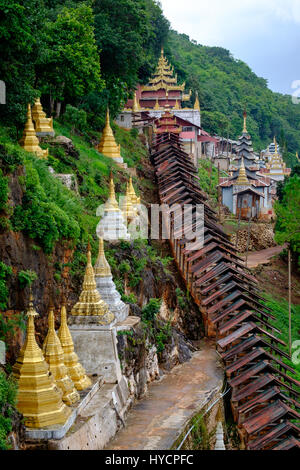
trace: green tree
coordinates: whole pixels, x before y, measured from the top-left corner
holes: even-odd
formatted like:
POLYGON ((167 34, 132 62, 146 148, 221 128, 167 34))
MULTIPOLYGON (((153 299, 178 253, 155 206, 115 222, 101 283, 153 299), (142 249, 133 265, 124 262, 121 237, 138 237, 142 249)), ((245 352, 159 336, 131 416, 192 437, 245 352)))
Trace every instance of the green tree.
POLYGON ((40 63, 37 67, 37 82, 38 86, 43 93, 49 94, 52 110, 56 101, 56 116, 59 117, 61 110, 61 102, 63 101, 76 104, 79 99, 96 89, 99 91, 103 88, 104 84, 100 77, 100 63, 94 33, 94 28, 93 24, 94 20, 92 8, 85 3, 81 3, 76 6, 62 9, 54 22, 47 21, 44 26, 45 33, 44 38, 46 45, 40 63))
POLYGON ((275 201, 274 207, 277 217, 277 221, 275 229, 275 241, 280 244, 288 243, 295 254, 296 252, 299 257, 300 253, 300 177, 296 174, 288 179, 283 188, 283 194, 282 201, 275 201))

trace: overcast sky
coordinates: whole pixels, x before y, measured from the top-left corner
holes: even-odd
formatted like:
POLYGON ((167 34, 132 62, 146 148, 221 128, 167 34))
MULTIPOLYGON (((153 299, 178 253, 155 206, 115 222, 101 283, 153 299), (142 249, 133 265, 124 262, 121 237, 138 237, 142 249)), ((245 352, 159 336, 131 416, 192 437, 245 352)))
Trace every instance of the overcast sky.
POLYGON ((201 44, 211 46, 220 46, 230 50, 234 57, 245 61, 257 75, 266 78, 272 90, 289 94, 293 93, 291 85, 294 80, 300 80, 300 0, 160 0, 165 14, 171 23, 171 27, 179 32, 184 33, 201 44))

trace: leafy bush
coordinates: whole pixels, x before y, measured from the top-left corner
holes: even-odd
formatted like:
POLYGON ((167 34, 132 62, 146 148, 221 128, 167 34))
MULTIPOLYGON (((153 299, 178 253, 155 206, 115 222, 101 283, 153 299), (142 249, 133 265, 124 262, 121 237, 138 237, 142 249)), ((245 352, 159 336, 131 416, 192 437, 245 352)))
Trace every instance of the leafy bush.
POLYGON ((17 386, 16 381, 12 378, 7 378, 4 372, 0 370, 0 450, 6 450, 10 447, 7 442, 7 438, 8 434, 12 431, 12 417, 16 403, 17 390, 17 386))
POLYGON ((12 270, 11 266, 6 265, 4 262, 0 261, 0 310, 5 310, 7 307, 8 293, 9 295, 8 289, 6 285, 6 281, 8 277, 12 274, 12 270))
POLYGON ((8 178, 4 176, 3 175, 1 168, 0 171, 0 210, 4 209, 5 208, 8 197, 8 178))
POLYGON ((68 104, 66 107, 66 110, 63 116, 63 120, 68 123, 71 124, 72 128, 82 132, 85 132, 87 128, 87 114, 83 109, 79 109, 68 104))
POLYGON ((148 303, 142 310, 142 320, 147 322, 148 321, 153 321, 158 313, 160 309, 161 305, 161 299, 153 298, 151 299, 150 299, 148 303))
POLYGON ((20 148, 18 148, 10 143, 0 144, 0 164, 8 170, 11 171, 16 167, 24 163, 24 151, 20 148))
POLYGON ((20 288, 23 289, 27 286, 32 284, 33 281, 37 279, 37 275, 35 271, 30 271, 32 270, 23 271, 23 270, 18 273, 18 277, 20 288))

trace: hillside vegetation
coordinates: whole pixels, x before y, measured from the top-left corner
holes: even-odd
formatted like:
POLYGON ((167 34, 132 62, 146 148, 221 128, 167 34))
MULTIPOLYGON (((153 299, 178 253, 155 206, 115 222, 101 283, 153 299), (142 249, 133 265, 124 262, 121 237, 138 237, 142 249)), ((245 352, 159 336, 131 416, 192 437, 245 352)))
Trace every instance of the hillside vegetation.
POLYGON ((175 31, 170 31, 165 50, 181 81, 186 81, 186 86, 194 91, 198 91, 202 113, 202 125, 206 131, 227 136, 227 131, 230 137, 236 139, 242 132, 242 116, 245 106, 248 113, 247 128, 252 137, 255 149, 259 151, 263 149, 273 140, 273 136, 276 135, 282 148, 286 146, 291 155, 285 155, 289 164, 296 163, 295 152, 300 149, 300 107, 292 103, 291 96, 272 92, 268 87, 266 80, 255 75, 248 65, 242 61, 235 59, 228 50, 218 47, 203 46, 192 41, 184 34, 179 34, 175 31))

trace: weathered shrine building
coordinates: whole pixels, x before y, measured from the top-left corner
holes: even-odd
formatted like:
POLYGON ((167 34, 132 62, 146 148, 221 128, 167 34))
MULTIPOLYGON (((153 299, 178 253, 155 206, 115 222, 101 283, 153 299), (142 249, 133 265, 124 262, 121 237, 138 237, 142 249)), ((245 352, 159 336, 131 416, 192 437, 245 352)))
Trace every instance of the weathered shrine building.
POLYGON ((253 150, 251 138, 247 131, 246 122, 247 115, 245 111, 244 116, 244 126, 242 134, 238 140, 236 148, 236 155, 229 168, 232 176, 220 179, 220 186, 222 194, 222 203, 228 207, 233 214, 242 218, 248 218, 250 217, 259 219, 264 218, 269 218, 273 215, 272 204, 272 199, 275 195, 271 180, 268 176, 261 173, 261 169, 253 150))

